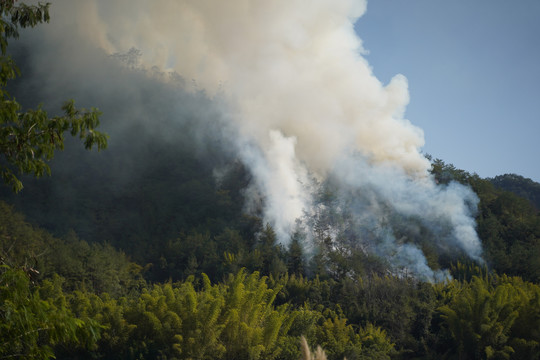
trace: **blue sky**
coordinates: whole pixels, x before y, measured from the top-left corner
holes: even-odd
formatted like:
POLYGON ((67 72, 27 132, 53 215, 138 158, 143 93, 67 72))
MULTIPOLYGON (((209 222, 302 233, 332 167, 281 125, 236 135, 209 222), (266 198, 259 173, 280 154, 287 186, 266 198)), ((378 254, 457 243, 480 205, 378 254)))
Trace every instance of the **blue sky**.
POLYGON ((424 130, 426 142, 423 151, 465 170, 483 177, 491 177, 506 173, 516 173, 540 182, 540 0, 368 0, 368 11, 357 22, 356 29, 369 53, 365 56, 377 77, 385 84, 398 72, 408 77, 411 100, 405 117, 424 130))

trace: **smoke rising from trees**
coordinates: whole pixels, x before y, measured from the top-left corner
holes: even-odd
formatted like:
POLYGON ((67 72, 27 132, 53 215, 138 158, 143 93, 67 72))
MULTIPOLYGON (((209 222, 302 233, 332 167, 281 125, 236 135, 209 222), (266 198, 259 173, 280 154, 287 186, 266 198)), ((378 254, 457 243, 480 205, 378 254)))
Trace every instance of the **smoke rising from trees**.
POLYGON ((163 126, 177 123, 202 152, 208 143, 223 150, 224 156, 241 161, 254 177, 246 192, 248 198, 246 209, 262 208, 264 219, 273 226, 280 241, 286 244, 300 222, 312 241, 318 236, 311 228, 315 224, 324 225, 324 235, 337 241, 347 235, 361 248, 384 257, 397 268, 404 268, 421 277, 432 279, 442 275, 429 268, 418 239, 421 231, 428 231, 434 247, 441 252, 463 251, 476 260, 481 260, 482 252, 473 217, 478 200, 472 191, 458 184, 437 185, 429 173, 430 163, 422 154, 423 131, 403 117, 409 99, 406 77, 397 74, 386 86, 376 79, 364 57, 361 39, 354 33, 354 24, 366 10, 367 2, 355 0, 279 1, 265 2, 244 0, 214 1, 119 0, 112 2, 55 0, 51 8, 52 22, 35 33, 23 34, 17 51, 28 51, 25 64, 35 82, 25 84, 26 89, 37 89, 46 83, 46 92, 33 91, 40 102, 75 97, 82 106, 94 105, 104 111, 104 128, 111 132, 111 151, 114 151, 114 137, 125 131, 140 131, 158 141, 174 142, 186 140, 172 137, 173 132, 163 126), (331 188, 335 194, 331 202, 321 200, 320 193, 331 188))

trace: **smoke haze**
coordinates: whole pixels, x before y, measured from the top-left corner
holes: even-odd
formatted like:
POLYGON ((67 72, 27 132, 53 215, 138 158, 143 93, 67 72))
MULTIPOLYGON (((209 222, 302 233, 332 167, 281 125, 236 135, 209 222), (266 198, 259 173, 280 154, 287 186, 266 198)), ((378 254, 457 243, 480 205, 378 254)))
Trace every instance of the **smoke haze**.
MULTIPOLYGON (((444 276, 430 269, 419 244, 415 243, 414 229, 395 224, 395 218, 412 220, 431 230, 433 241, 441 252, 457 248, 479 261, 482 253, 473 218, 478 200, 472 191, 458 184, 438 186, 429 174, 430 163, 420 152, 424 143, 423 132, 403 117, 409 98, 406 77, 398 74, 385 86, 375 77, 363 55, 362 41, 354 32, 354 24, 366 11, 367 2, 356 0, 283 0, 269 1, 153 0, 80 1, 52 0, 51 23, 22 35, 20 47, 28 49, 27 65, 38 88, 46 84, 47 91, 35 93, 46 103, 73 97, 84 106, 95 105, 105 112, 107 130, 115 128, 114 118, 131 119, 161 140, 176 142, 160 124, 136 119, 187 118, 180 113, 190 113, 189 136, 202 149, 206 143, 220 144, 230 157, 239 159, 254 176, 247 190, 247 210, 260 206, 265 219, 273 226, 280 241, 286 244, 299 221, 308 224, 315 218, 322 219, 329 209, 349 216, 344 230, 330 224, 326 234, 335 239, 345 230, 354 233, 356 241, 367 251, 383 256, 397 268, 405 268, 423 278, 434 279, 444 276), (140 50, 140 56, 129 57, 128 67, 146 70, 133 75, 110 55, 126 54, 132 48, 140 50), (318 201, 317 193, 331 182, 336 194, 334 205, 318 201), (141 90, 159 80, 166 83, 170 92, 141 90), (175 86, 190 90, 193 95, 175 99, 175 86), (195 94, 203 90, 213 101, 204 104, 195 94)), ((309 239, 316 237, 312 230, 307 230, 309 239)))

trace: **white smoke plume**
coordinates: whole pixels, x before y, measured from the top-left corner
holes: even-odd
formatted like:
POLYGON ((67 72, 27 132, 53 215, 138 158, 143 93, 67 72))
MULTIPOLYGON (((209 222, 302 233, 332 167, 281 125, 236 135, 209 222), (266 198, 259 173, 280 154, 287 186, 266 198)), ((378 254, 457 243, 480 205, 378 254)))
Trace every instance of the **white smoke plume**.
POLYGON ((302 218, 310 203, 310 184, 307 171, 297 159, 295 153, 296 138, 286 138, 278 130, 271 130, 269 134, 270 138, 269 146, 263 154, 255 147, 241 148, 239 153, 243 161, 255 175, 255 192, 260 193, 264 196, 264 217, 272 221, 277 238, 287 242, 294 230, 295 220, 302 218))
MULTIPOLYGON (((237 139, 232 140, 239 159, 247 165, 254 177, 253 190, 262 198, 264 218, 273 226, 281 242, 287 243, 297 220, 320 211, 314 203, 315 181, 322 183, 330 176, 343 187, 341 197, 359 196, 361 200, 349 202, 357 226, 376 229, 378 240, 371 244, 372 250, 427 278, 437 277, 427 265, 421 250, 411 241, 403 242, 385 228, 384 212, 381 206, 403 216, 418 218, 433 230, 440 248, 458 247, 475 259, 481 259, 481 246, 475 231, 473 215, 477 200, 473 192, 459 185, 437 186, 429 174, 430 162, 420 153, 424 142, 423 132, 403 117, 409 99, 407 79, 398 74, 385 87, 374 75, 365 59, 361 40, 354 31, 354 23, 366 12, 367 2, 360 0, 232 0, 228 1, 206 0, 88 0, 82 1, 52 0, 51 23, 41 29, 51 41, 46 51, 63 55, 39 60, 51 68, 51 84, 58 83, 67 67, 85 67, 88 49, 99 49, 104 54, 124 53, 132 47, 141 50, 141 66, 175 72, 211 95, 218 94, 225 99, 227 115, 237 139)), ((80 86, 100 86, 91 82, 80 86)))

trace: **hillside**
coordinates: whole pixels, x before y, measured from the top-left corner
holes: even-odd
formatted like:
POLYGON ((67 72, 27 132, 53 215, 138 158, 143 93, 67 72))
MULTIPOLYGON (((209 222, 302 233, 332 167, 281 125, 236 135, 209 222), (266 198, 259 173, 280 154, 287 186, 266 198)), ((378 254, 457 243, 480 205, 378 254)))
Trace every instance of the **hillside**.
MULTIPOLYGON (((249 353, 265 359, 297 359, 300 355, 299 336, 306 336, 310 344, 322 345, 330 359, 354 358, 363 359, 430 359, 446 353, 461 355, 484 351, 517 358, 530 358, 539 351, 538 325, 540 286, 525 282, 521 278, 488 274, 479 267, 458 263, 450 270, 455 279, 438 284, 423 283, 408 277, 371 274, 360 275, 352 273, 368 258, 347 259, 343 254, 330 253, 318 262, 320 271, 305 277, 302 262, 292 245, 288 252, 289 273, 275 273, 276 257, 270 264, 266 259, 269 254, 280 254, 280 248, 268 242, 272 229, 265 229, 254 251, 253 267, 264 273, 274 272, 270 277, 229 267, 222 270, 222 280, 212 280, 204 274, 188 277, 181 281, 151 284, 143 279, 157 266, 171 274, 162 264, 137 265, 108 245, 90 244, 76 238, 74 234, 62 240, 30 225, 7 205, 1 203, 0 246, 3 266, 0 271, 0 286, 2 325, 2 354, 24 351, 39 353, 48 338, 57 358, 207 358, 246 358, 249 353), (60 330, 63 324, 75 324, 76 334, 66 329, 55 341, 54 333, 42 332, 39 341, 21 327, 39 327, 42 321, 60 330), (32 306, 32 316, 19 320, 14 314, 23 310, 25 306, 32 306), (326 272, 338 265, 342 272, 326 272), (36 300, 46 307, 38 311, 36 300), (478 317, 475 309, 482 309, 483 316, 478 317), (492 333, 506 336, 493 338, 492 333)), ((190 236, 188 242, 201 244, 202 238, 190 236)), ((237 254, 230 253, 223 260, 233 262, 237 254)), ((196 266, 197 260, 187 260, 196 266)))
POLYGON ((537 209, 540 209, 540 184, 528 178, 515 174, 503 174, 487 180, 491 181, 497 188, 511 192, 519 196, 529 200, 537 209))
MULTIPOLYGON (((205 46, 197 47, 183 31, 168 46, 185 45, 160 68, 134 47, 114 53, 121 40, 112 33, 99 32, 108 26, 98 8, 119 11, 112 3, 67 2, 59 10, 58 24, 39 31, 21 31, 49 20, 49 4, 29 6, 10 0, 0 2, 0 98, 0 171, 5 184, 0 186, 0 359, 222 359, 226 360, 299 359, 307 347, 321 346, 329 359, 534 359, 540 357, 540 239, 539 184, 514 174, 484 179, 421 153, 422 131, 402 117, 408 98, 406 79, 397 75, 386 87, 373 77, 370 67, 353 52, 347 25, 326 33, 346 45, 339 62, 351 66, 351 72, 336 62, 331 51, 302 52, 274 22, 296 23, 271 11, 272 20, 238 47, 222 30, 233 28, 242 34, 247 24, 215 13, 243 9, 240 3, 216 3, 188 17, 183 11, 168 25, 189 24, 205 46), (58 103, 72 97, 86 109, 58 103), (25 76, 17 79, 16 62, 25 76), (104 152, 89 151, 94 144, 104 152), (276 68, 289 75, 276 76, 276 68)), ((321 14, 336 10, 331 2, 320 2, 321 14)), ((335 18, 348 25, 352 17, 338 11, 335 18)), ((309 21, 305 25, 315 32, 320 30, 309 21)), ((152 33, 137 37, 147 42, 152 33)), ((164 55, 151 52, 156 62, 164 55)), ((201 3, 186 2, 186 9, 201 3)), ((253 15, 268 14, 260 8, 253 15)))

